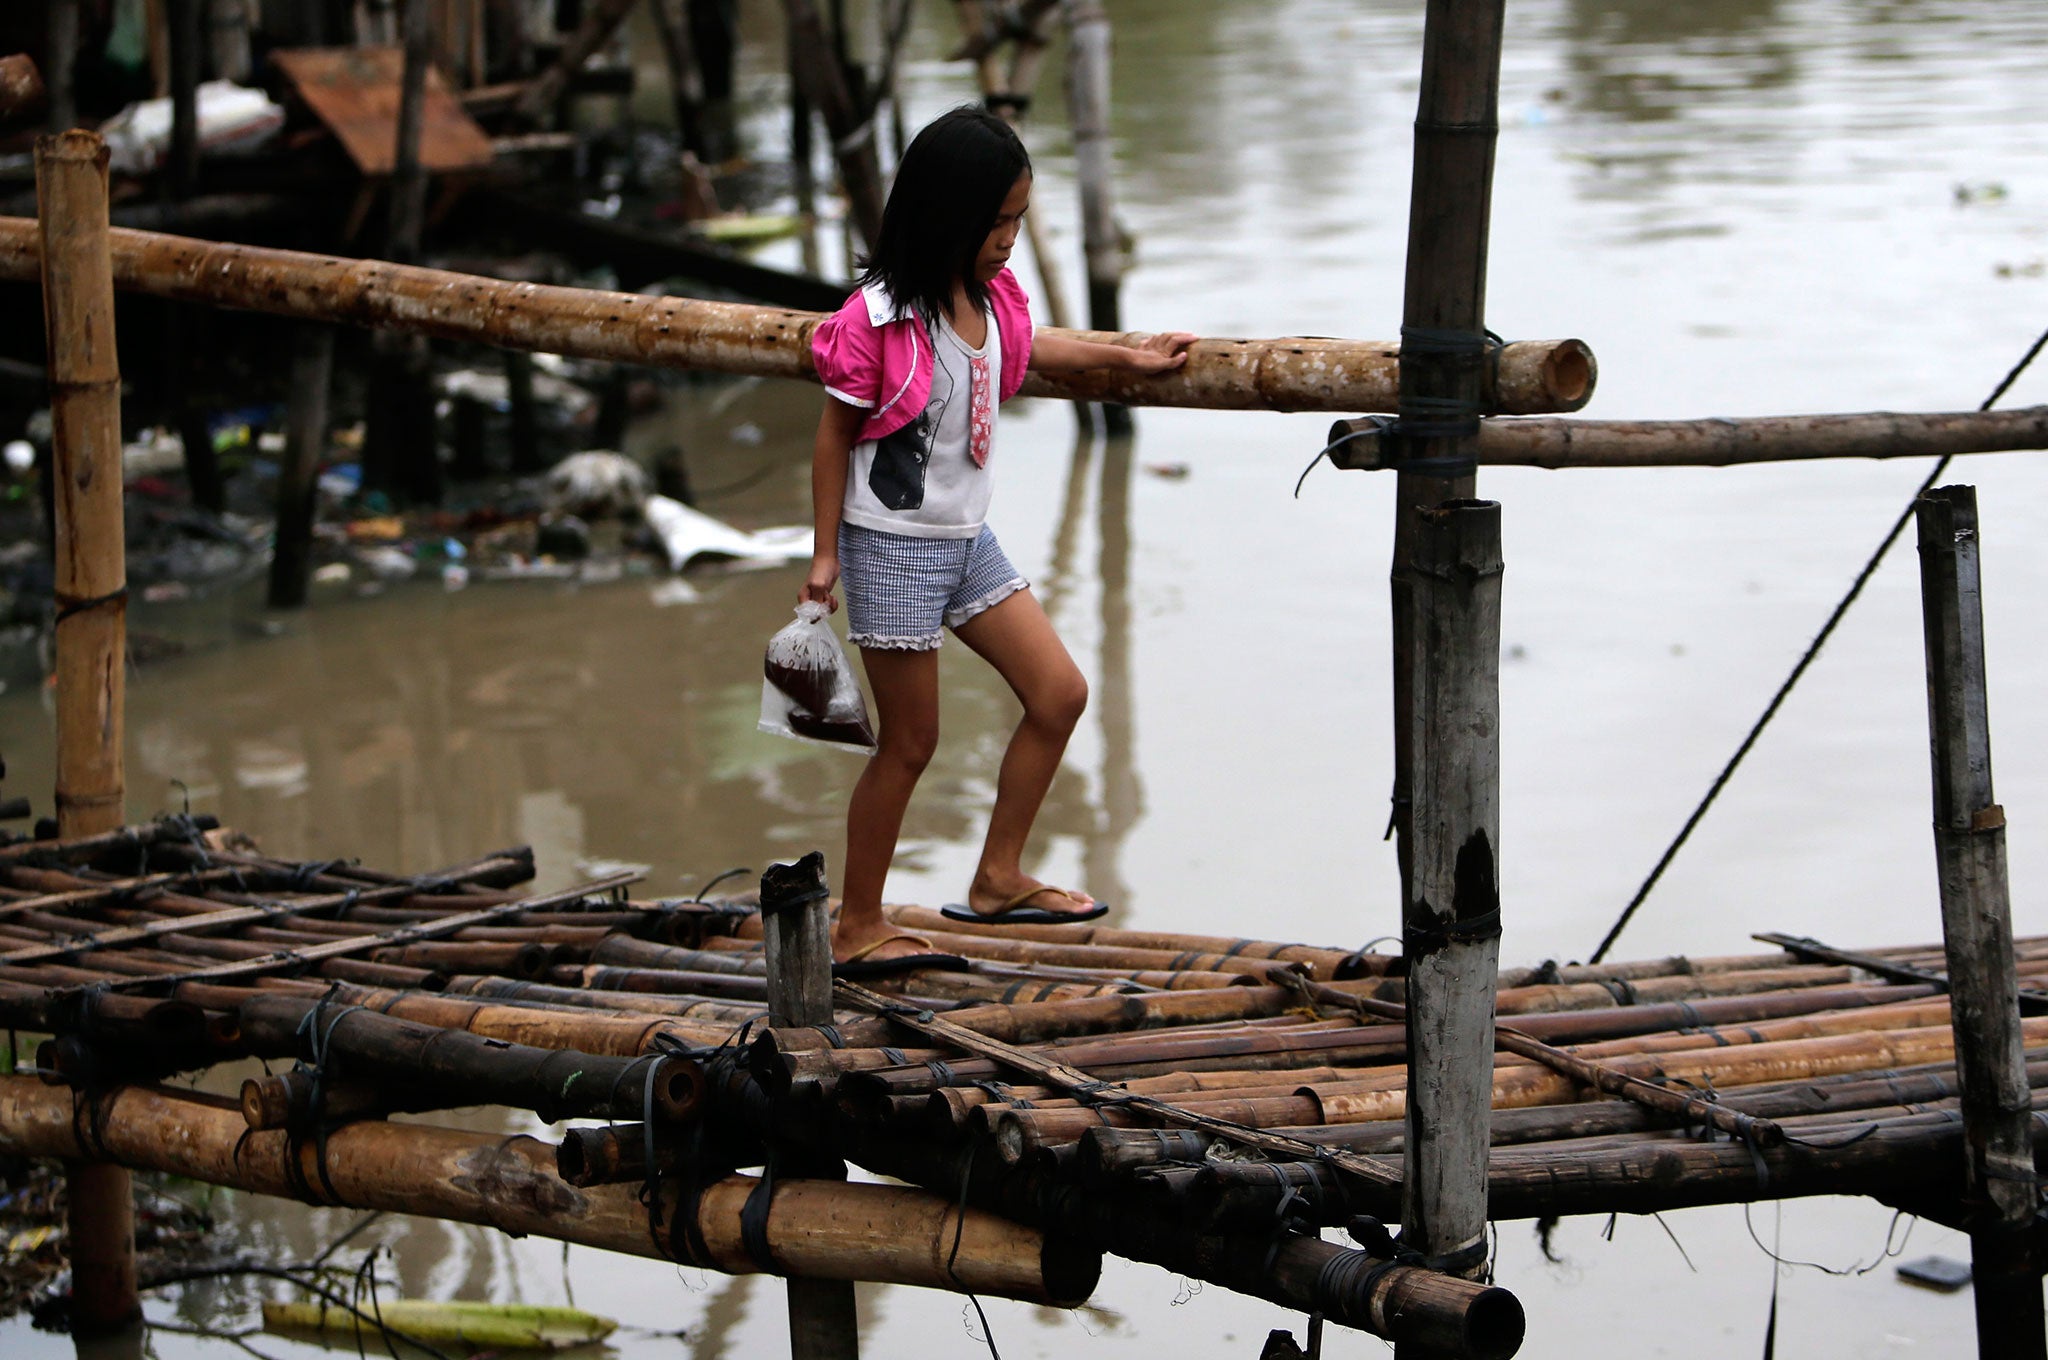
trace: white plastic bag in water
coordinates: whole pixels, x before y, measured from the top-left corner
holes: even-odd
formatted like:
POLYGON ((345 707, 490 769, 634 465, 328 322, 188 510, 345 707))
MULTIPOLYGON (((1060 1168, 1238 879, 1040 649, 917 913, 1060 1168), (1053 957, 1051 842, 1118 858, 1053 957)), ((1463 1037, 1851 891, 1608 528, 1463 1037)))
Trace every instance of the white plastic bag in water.
POLYGON ((796 620, 770 637, 764 657, 764 680, 759 728, 764 732, 872 754, 876 741, 861 688, 836 634, 826 621, 830 611, 823 602, 805 601, 796 606, 796 620))

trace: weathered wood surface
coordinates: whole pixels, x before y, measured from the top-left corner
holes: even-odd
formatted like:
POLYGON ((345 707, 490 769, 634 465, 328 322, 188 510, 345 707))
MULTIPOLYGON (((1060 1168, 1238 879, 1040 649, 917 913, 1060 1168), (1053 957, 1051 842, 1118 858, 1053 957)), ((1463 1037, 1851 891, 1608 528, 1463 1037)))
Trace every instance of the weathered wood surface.
POLYGON ((2005 849, 2005 816, 1993 789, 1984 645, 1979 521, 1974 487, 1954 486, 1933 489, 1917 502, 1933 785, 1933 823, 1966 1148, 1964 1203, 1971 1234, 1979 1357, 2040 1357, 2048 1348, 2041 1298, 2041 1264, 2032 1226, 2040 1198, 2016 971, 2005 849))
MULTIPOLYGON (((1829 458, 1882 458, 1936 456, 2048 448, 2048 405, 2008 410, 1934 413, 1870 413, 1618 422, 1537 418, 1482 421, 1475 455, 1479 464, 1546 468, 1723 466, 1829 458)), ((1343 419, 1330 428, 1331 460, 1344 469, 1381 470, 1394 467, 1378 422, 1343 419)))
MULTIPOLYGON (((510 282, 438 270, 115 229, 110 236, 116 287, 173 299, 606 361, 814 380, 808 337, 823 315, 792 310, 510 282)), ((1130 375, 1030 376, 1026 395, 1164 406, 1287 411, 1392 410, 1397 400, 1400 354, 1395 343, 1294 337, 1265 340, 1207 338, 1196 342, 1183 369, 1145 379, 1130 375)), ((1501 353, 1498 403, 1504 413, 1530 413, 1577 409, 1591 389, 1552 389, 1545 361, 1580 341, 1520 341, 1501 353)), ((28 281, 38 278, 36 223, 0 217, 0 279, 28 281)), ((1115 341, 1129 337, 1073 331, 1079 338, 1115 341)))

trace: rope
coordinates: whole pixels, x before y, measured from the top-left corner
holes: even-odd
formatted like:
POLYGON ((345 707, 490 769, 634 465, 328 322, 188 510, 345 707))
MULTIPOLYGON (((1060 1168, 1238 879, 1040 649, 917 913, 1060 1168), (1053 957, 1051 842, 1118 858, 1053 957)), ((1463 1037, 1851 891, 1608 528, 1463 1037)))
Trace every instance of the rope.
POLYGON ((1000 1360, 1000 1354, 993 1337, 993 1332, 978 1296, 961 1280, 955 1268, 963 1237, 965 1218, 968 1207, 971 1176, 979 1146, 978 1142, 969 1144, 968 1155, 962 1169, 960 1194, 956 1209, 955 1231, 945 1267, 948 1276, 965 1294, 980 1320, 982 1328, 981 1340, 986 1344, 993 1360, 1000 1360))
MULTIPOLYGON (((1588 961, 1601 962, 1737 769, 1860 595, 1912 517, 1918 500, 1934 487, 1953 459, 1953 454, 1940 457, 1774 695, 1588 961)), ((2048 329, 2044 331, 1978 408, 1979 412, 1990 410, 2048 344, 2048 329)))

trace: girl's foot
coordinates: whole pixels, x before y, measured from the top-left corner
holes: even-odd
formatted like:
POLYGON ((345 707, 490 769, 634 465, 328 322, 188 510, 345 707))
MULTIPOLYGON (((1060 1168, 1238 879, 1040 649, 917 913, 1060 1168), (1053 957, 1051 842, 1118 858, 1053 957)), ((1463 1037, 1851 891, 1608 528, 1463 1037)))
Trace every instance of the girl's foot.
POLYGON ((1035 909, 1054 916, 1072 916, 1079 920, 1100 914, 1093 898, 1081 891, 1052 886, 1027 877, 1021 877, 1013 883, 1001 884, 978 875, 968 892, 967 905, 978 916, 993 920, 1022 909, 1035 909))
POLYGON ((903 931, 883 920, 879 925, 870 930, 852 934, 843 926, 833 934, 832 950, 835 963, 854 961, 884 962, 898 958, 933 953, 933 945, 929 939, 903 931))

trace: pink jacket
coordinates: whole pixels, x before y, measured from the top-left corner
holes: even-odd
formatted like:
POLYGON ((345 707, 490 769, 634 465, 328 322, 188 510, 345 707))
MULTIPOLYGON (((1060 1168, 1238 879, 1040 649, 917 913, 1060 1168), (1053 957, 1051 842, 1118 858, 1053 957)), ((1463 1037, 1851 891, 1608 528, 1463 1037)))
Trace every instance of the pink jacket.
MULTIPOLYGON (((926 327, 914 316, 900 316, 894 301, 881 285, 870 285, 854 292, 839 310, 816 326, 810 339, 815 368, 828 393, 844 402, 872 410, 858 437, 859 441, 876 440, 906 425, 926 408, 932 384, 933 359, 926 327)), ((1002 344, 998 400, 1008 400, 1021 386, 1027 370, 1033 330, 1026 293, 1007 267, 986 285, 1002 344)))

